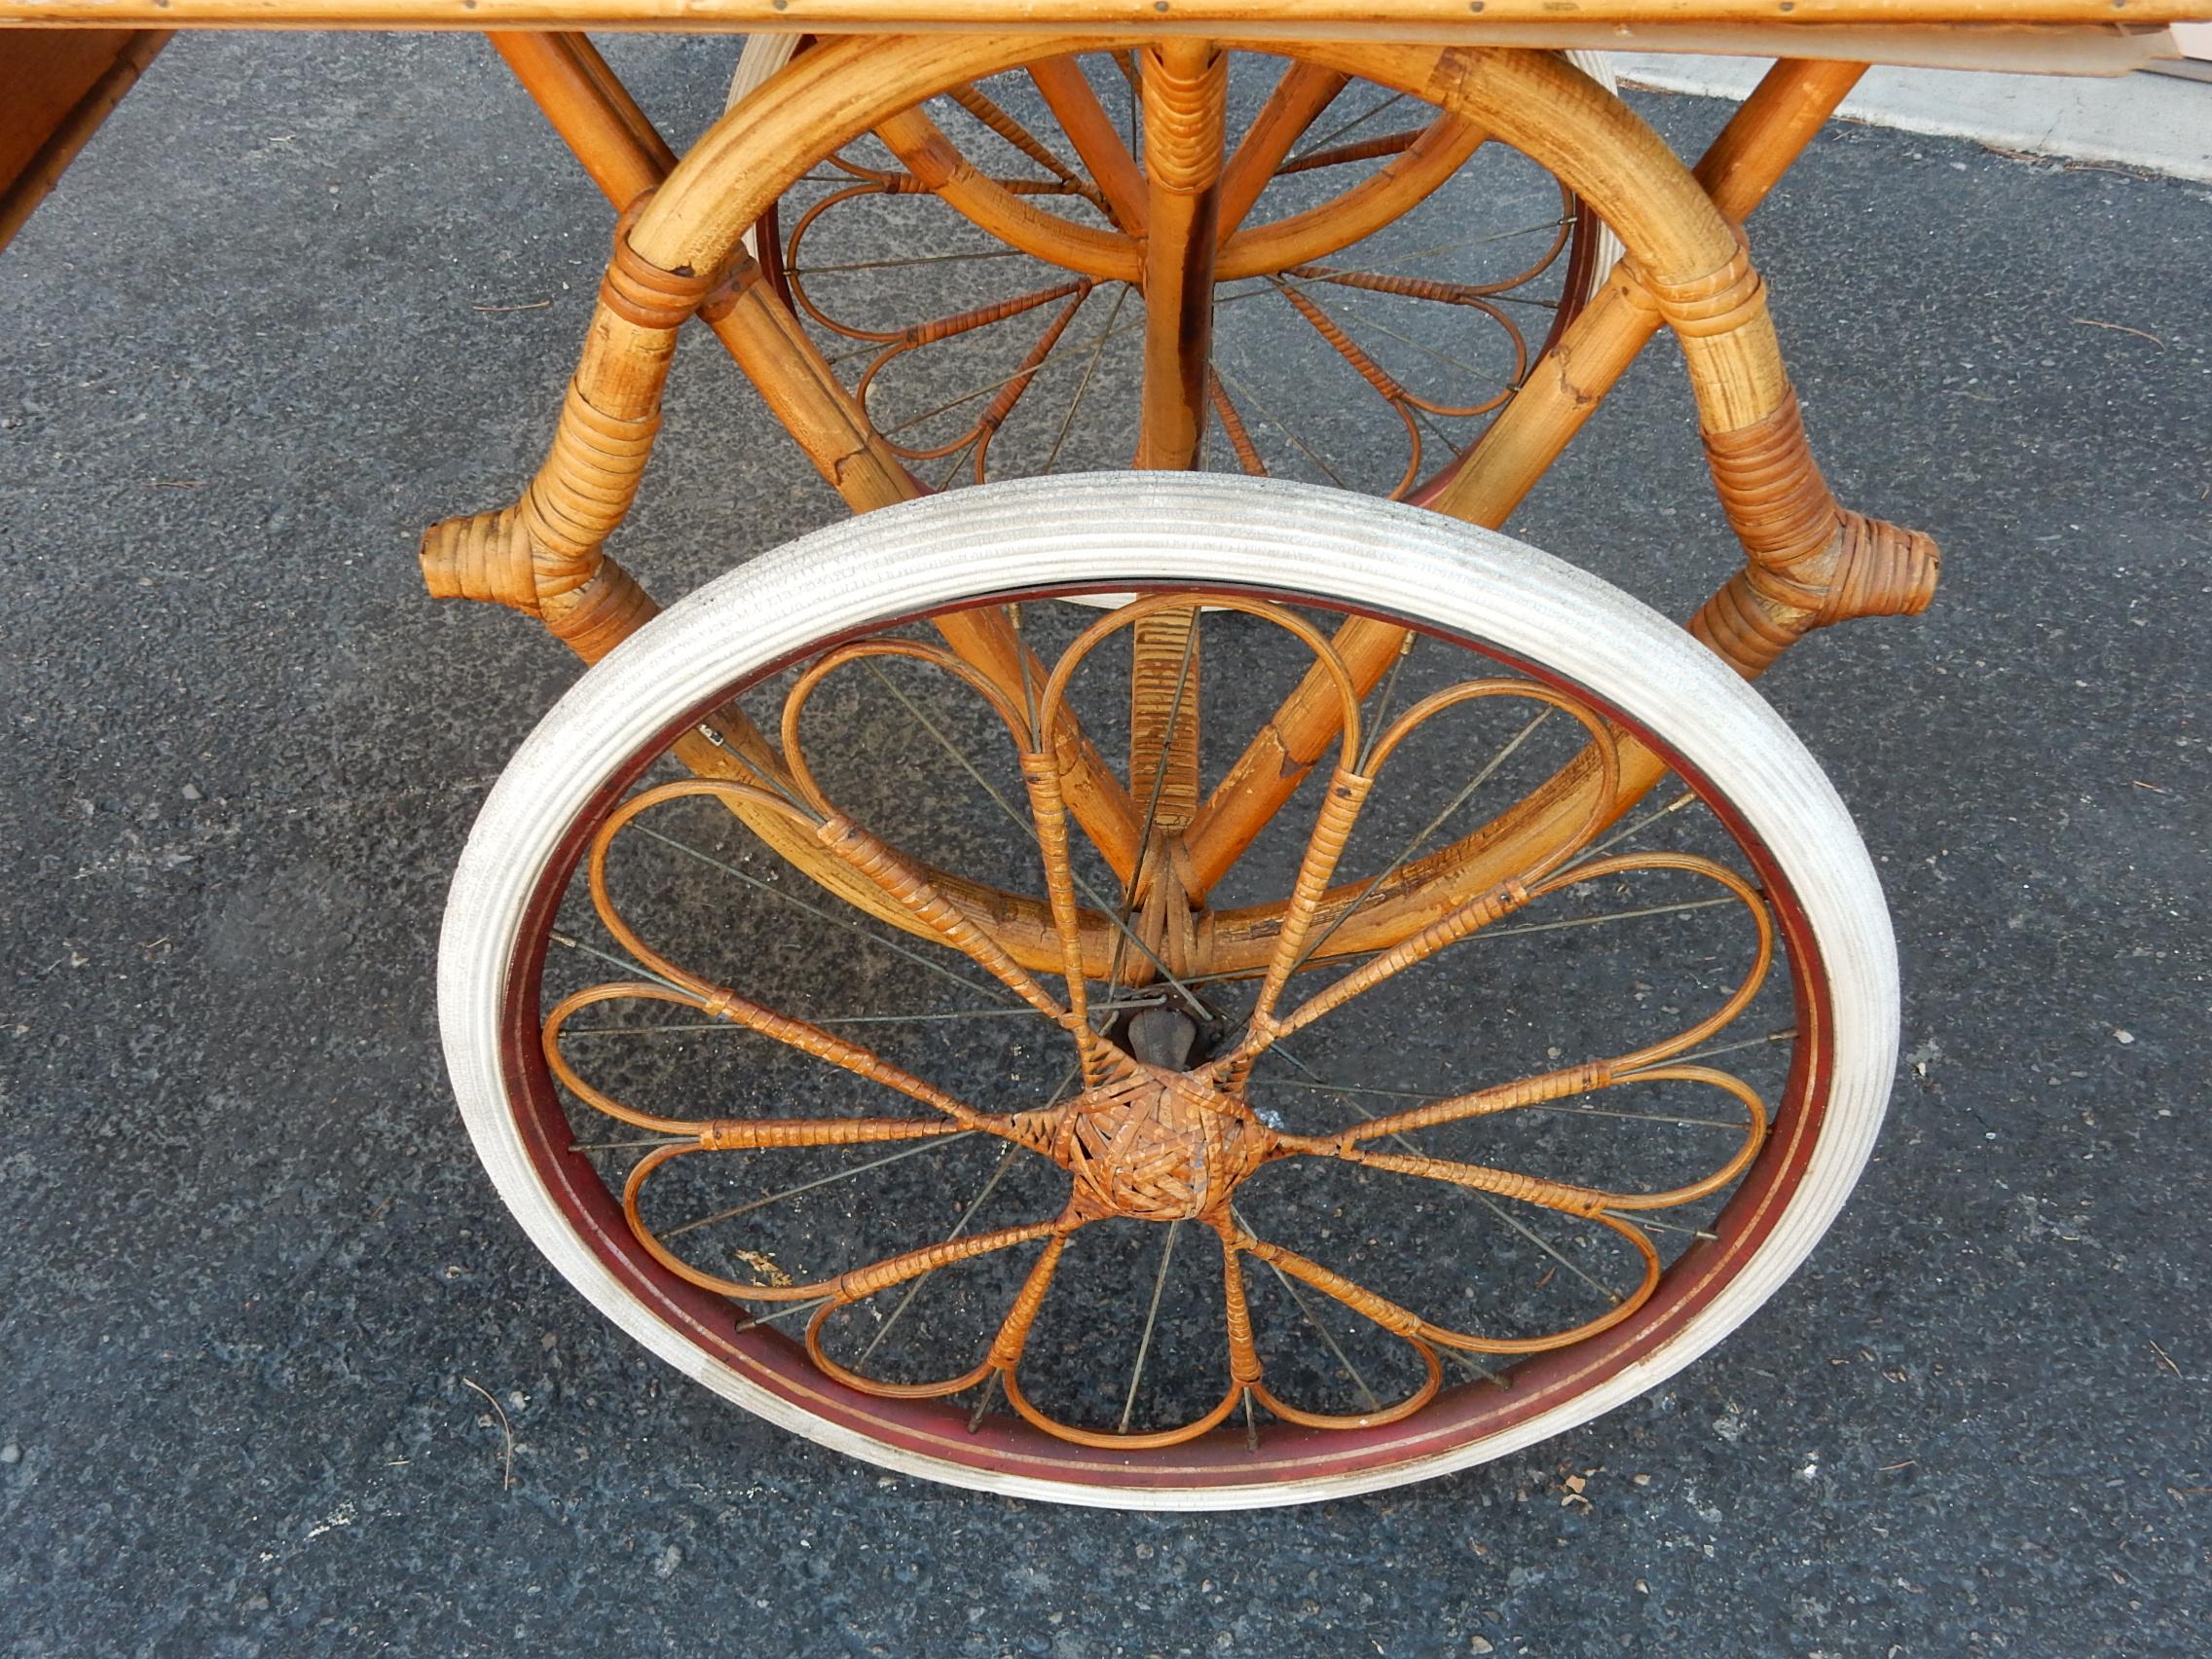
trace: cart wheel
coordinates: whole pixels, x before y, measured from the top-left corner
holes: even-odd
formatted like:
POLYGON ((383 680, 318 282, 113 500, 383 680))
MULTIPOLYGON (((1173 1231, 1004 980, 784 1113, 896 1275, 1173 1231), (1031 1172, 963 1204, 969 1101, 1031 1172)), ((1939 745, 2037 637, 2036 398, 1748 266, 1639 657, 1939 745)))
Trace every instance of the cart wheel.
POLYGON ((1434 515, 1304 485, 1160 472, 1020 481, 935 498, 834 526, 742 567, 684 601, 586 675, 527 742, 494 791, 460 865, 441 943, 440 1005, 449 1062, 470 1135, 510 1208, 559 1270, 630 1334, 713 1389, 825 1445, 935 1480, 1064 1501, 1156 1508, 1269 1505, 1371 1490, 1493 1458, 1615 1406, 1677 1370, 1750 1315, 1813 1246, 1869 1153, 1895 1064, 1895 948, 1873 869, 1831 786, 1765 703, 1687 636, 1630 597, 1530 547, 1434 515), (1203 893, 1189 849, 1210 807, 1204 777, 1302 676, 1345 721, 1334 763, 1203 893), (1139 854, 1124 869, 1078 833, 1061 804, 1075 718, 1111 745, 1132 707, 1122 635, 1166 616, 1190 622, 1188 645, 1122 778, 1144 819, 1139 854), (922 623, 976 606, 1010 606, 1040 665, 1016 699, 947 654, 922 623), (784 738, 784 764, 751 785, 676 765, 734 701, 784 738), (1325 632, 1345 612, 1400 619, 1418 632, 1398 671, 1357 709, 1325 632), (762 849, 736 813, 828 848, 846 880, 828 893, 762 849), (1147 596, 1103 617, 1052 602, 1104 588, 1147 596), (1620 804, 1669 771, 1656 805, 1620 817, 1620 804))
MULTIPOLYGON (((1603 225, 1537 165, 1409 94, 1311 65, 1237 51, 1220 68, 1222 167, 1212 227, 1212 338, 1204 391, 1212 427, 1200 464, 1420 499, 1440 486, 1492 417, 1601 283, 1620 250, 1603 225)), ((1128 463, 1142 381, 1147 303, 1141 267, 1153 159, 1145 106, 1146 54, 1124 51, 1077 54, 966 84, 819 158, 750 240, 772 287, 810 326, 889 446, 928 488, 1128 463)), ((789 40, 756 37, 732 95, 751 94, 790 54, 789 40)), ((1578 55, 1582 67, 1610 91, 1603 55, 1578 55)))

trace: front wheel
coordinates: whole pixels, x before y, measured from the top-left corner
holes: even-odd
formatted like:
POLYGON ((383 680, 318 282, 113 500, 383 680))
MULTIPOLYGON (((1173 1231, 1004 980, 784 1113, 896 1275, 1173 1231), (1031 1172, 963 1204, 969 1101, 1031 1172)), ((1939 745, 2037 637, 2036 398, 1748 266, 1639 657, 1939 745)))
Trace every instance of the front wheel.
POLYGON ((519 752, 486 804, 458 870, 441 947, 440 1007, 449 1065, 474 1147, 531 1238, 588 1299, 655 1352, 723 1395, 826 1446, 949 1484, 1088 1504, 1226 1509, 1342 1496, 1472 1465, 1584 1421, 1674 1374, 1747 1318, 1800 1262, 1838 1209, 1873 1144, 1896 1059, 1895 948, 1875 874, 1832 787, 1763 700, 1685 634, 1627 595, 1510 538, 1420 511, 1293 484, 1157 472, 998 484, 867 514, 751 562, 677 606, 583 677, 519 752), (1218 869, 1192 850, 1272 744, 1286 682, 1328 742, 1262 831, 1218 869), (1403 626, 1400 667, 1362 700, 1330 643, 1335 628, 1403 626), (934 644, 928 626, 991 613, 1017 665, 994 680, 934 644), (1078 778, 1135 816, 1134 834, 1098 834, 1074 805, 1078 778), (1105 590, 1144 596, 1103 618, 1056 602, 1105 590), (733 703, 781 744, 732 753, 733 703))

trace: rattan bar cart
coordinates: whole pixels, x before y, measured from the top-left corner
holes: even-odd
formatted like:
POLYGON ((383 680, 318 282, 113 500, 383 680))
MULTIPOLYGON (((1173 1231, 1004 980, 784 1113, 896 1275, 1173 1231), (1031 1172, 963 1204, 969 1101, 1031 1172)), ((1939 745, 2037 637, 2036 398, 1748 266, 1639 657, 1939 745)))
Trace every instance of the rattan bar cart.
POLYGON ((1358 1492, 1470 1465, 1583 1421, 1663 1380, 1743 1322, 1813 1247, 1869 1155, 1896 1064, 1896 952, 1876 876, 1834 790, 1749 683, 1814 629, 1926 608, 1938 572, 1929 538, 1840 505, 1815 463, 1742 225, 1872 61, 2116 73, 2151 55, 2197 0, 0 0, 4 238, 175 27, 482 29, 617 211, 610 259, 544 463, 511 503, 432 527, 421 545, 428 589, 531 614, 590 666, 508 765, 461 861, 444 930, 439 996, 449 1067, 474 1147, 529 1235, 588 1299, 659 1355, 733 1401, 837 1449, 935 1479, 1037 1497, 1158 1508, 1263 1505, 1358 1492), (1713 482, 1744 558, 1683 626, 1498 531, 1661 327, 1679 345, 1713 482), (854 516, 734 570, 663 612, 607 549, 641 488, 680 334, 697 318, 854 516), (1787 53, 1692 166, 1613 93, 1593 50, 1787 53), (735 74, 727 112, 679 158, 581 30, 728 32, 735 74))

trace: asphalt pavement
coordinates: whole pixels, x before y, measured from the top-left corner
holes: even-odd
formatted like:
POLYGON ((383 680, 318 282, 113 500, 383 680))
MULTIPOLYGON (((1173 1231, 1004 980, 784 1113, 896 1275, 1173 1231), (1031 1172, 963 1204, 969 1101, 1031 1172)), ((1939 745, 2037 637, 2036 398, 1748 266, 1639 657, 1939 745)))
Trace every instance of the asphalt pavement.
MULTIPOLYGON (((1855 1200, 1809 1265, 1741 1334, 1655 1393, 1559 1440, 1451 1480, 1307 1510, 1189 1518, 1043 1508, 886 1476, 766 1427, 662 1368, 592 1313, 529 1248, 470 1159, 440 1070, 430 974, 444 882, 490 779, 574 671, 565 652, 510 614, 424 599, 412 551, 423 524, 507 498, 540 454, 604 257, 608 211, 480 42, 466 37, 194 36, 175 43, 0 263, 0 684, 13 740, 0 753, 9 996, 0 1013, 0 1650, 26 1654, 2139 1654, 2200 1651, 2212 1613, 2212 1322, 2206 1270, 2212 627, 2212 192, 1850 125, 1825 132, 1751 225, 1817 448, 1842 498, 1938 536, 1944 588, 1926 618, 1861 623, 1807 645, 1764 687, 1835 776, 1881 866, 1903 943, 1905 1053, 1887 1133, 1855 1200)), ((1642 363, 1513 529, 1681 614, 1732 557, 1697 455, 1678 364, 1663 347, 1642 363)), ((834 514, 836 505, 711 351, 692 344, 625 555, 671 594, 834 514)), ((728 75, 726 43, 636 40, 614 55, 680 136, 700 129, 728 75)), ((1724 113, 1708 100, 1638 93, 1646 117, 1693 150, 1724 113)))

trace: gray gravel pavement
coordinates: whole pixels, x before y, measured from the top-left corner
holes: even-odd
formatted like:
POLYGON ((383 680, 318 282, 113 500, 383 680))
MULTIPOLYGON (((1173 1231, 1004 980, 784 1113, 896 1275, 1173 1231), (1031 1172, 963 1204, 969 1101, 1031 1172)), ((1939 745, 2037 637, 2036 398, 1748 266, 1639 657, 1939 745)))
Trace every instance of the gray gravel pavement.
MULTIPOLYGON (((2212 654, 2212 197, 2200 186, 2005 159, 1969 145, 1842 126, 1825 135, 1753 224, 1819 452, 1845 500, 1934 532, 1946 549, 1943 594, 1925 619, 1862 624, 1808 645, 1766 688, 1836 777, 1883 868, 1904 946, 1906 1051, 1889 1130, 1856 1199, 1814 1260, 1745 1332, 1650 1397, 1524 1456, 1425 1487, 1302 1511, 1190 1519, 1028 1507, 885 1476, 765 1427, 663 1369, 596 1317, 532 1253, 470 1161, 439 1068, 429 974, 445 879, 489 780, 573 671, 562 651, 509 614, 424 600, 411 551, 422 524, 506 497, 538 457, 604 254, 607 212, 477 40, 203 36, 178 41, 0 264, 0 589, 8 621, 0 788, 10 989, 0 1013, 0 1649, 15 1653, 1469 1654, 2138 1654, 2202 1651, 2212 1508, 2205 1232, 2212 654), (468 1379, 498 1395, 516 1435, 512 1490, 468 1379)), ((1680 614, 1729 557, 1676 362, 1655 350, 1514 528, 1680 614)), ((831 515, 833 503, 710 351, 690 348, 626 555, 670 594, 831 515)), ((647 104, 695 131, 727 76, 726 44, 621 42, 647 104)), ((1648 117, 1693 150, 1723 113, 1704 100, 1639 96, 1648 117)))

